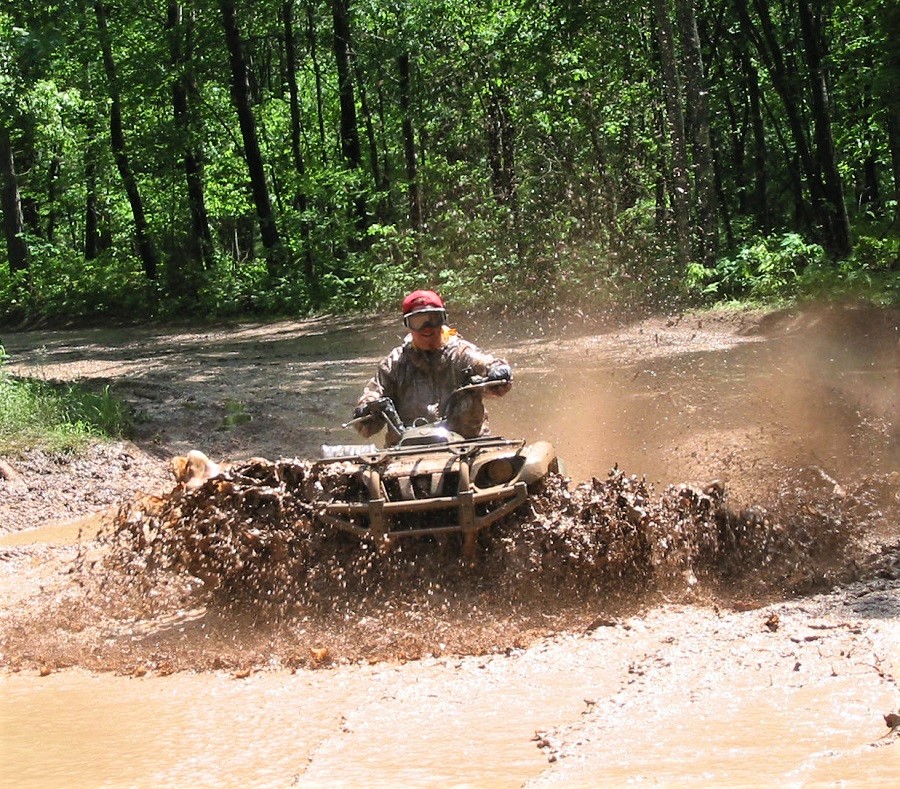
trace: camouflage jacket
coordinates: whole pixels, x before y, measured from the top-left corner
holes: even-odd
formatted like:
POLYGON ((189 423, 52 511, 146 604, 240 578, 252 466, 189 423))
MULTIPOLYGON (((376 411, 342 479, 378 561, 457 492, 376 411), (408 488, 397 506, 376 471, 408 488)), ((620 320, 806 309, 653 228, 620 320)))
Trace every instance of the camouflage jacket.
MULTIPOLYGON (((470 375, 485 375, 492 366, 506 362, 482 351, 450 330, 442 348, 434 351, 422 351, 414 346, 410 335, 381 362, 375 375, 367 384, 357 404, 364 405, 383 397, 391 398, 404 425, 411 426, 417 418, 433 422, 438 414, 443 415, 450 393, 466 383, 470 375)), ((455 409, 448 427, 468 438, 488 433, 487 414, 482 401, 482 394, 501 396, 509 390, 509 385, 467 395, 455 409)), ((363 438, 375 435, 384 425, 383 419, 373 418, 354 425, 363 438)), ((394 432, 388 429, 386 443, 390 445, 398 440, 394 432)))

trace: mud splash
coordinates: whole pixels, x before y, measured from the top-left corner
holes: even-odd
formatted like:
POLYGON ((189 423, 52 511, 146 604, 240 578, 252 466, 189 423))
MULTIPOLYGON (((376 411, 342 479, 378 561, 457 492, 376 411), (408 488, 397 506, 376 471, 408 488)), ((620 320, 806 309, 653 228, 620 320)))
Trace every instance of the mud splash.
POLYGON ((872 476, 846 491, 812 468, 786 478, 772 505, 733 511, 721 484, 670 486, 658 493, 645 480, 617 470, 573 487, 562 476, 551 476, 522 509, 482 535, 476 563, 466 563, 455 541, 408 540, 387 551, 315 524, 312 501, 318 480, 308 462, 256 460, 236 465, 192 490, 179 483, 167 496, 140 499, 123 506, 95 540, 81 546, 71 562, 68 585, 40 611, 9 626, 4 652, 12 668, 78 666, 131 673, 223 668, 241 672, 264 666, 322 666, 361 661, 404 660, 444 654, 488 654, 522 648, 553 632, 588 630, 660 599, 755 607, 790 595, 820 591, 888 567, 896 553, 888 547, 877 558, 868 556, 864 534, 897 509, 897 480, 890 475, 872 476))

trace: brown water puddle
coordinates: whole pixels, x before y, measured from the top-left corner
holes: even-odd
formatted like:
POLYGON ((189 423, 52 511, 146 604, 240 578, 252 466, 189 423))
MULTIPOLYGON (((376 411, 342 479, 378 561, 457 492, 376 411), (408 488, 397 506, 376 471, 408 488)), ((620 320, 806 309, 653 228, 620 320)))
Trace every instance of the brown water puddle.
MULTIPOLYGON (((868 663, 889 641, 899 647, 897 623, 875 646, 841 625, 814 631, 816 642, 780 637, 757 628, 729 644, 720 630, 736 625, 703 611, 673 608, 584 637, 563 636, 505 656, 430 660, 403 665, 347 666, 325 671, 265 672, 239 680, 223 674, 133 678, 65 671, 41 678, 11 674, 0 679, 5 768, 0 787, 186 786, 348 786, 485 787, 618 785, 633 781, 714 786, 850 784, 892 786, 900 767, 900 744, 877 745, 885 731, 878 713, 897 704, 897 688, 868 663), (830 664, 813 664, 812 654, 828 654, 830 664)), ((760 618, 757 612, 737 616, 741 629, 760 618)))
POLYGON ((337 671, 259 674, 239 681, 226 676, 177 675, 164 678, 128 678, 66 671, 43 678, 37 694, 31 676, 3 677, 2 720, 8 769, 0 785, 21 787, 127 785, 180 786, 454 786, 517 786, 541 772, 547 762, 533 742, 535 730, 578 715, 585 690, 581 666, 543 663, 543 670, 526 672, 505 659, 462 660, 451 669, 435 663, 390 667, 346 667, 337 671))
POLYGON ((12 548, 39 544, 43 545, 64 546, 75 545, 93 539, 112 513, 95 513, 88 516, 49 523, 43 526, 25 530, 0 534, 0 548, 12 548))

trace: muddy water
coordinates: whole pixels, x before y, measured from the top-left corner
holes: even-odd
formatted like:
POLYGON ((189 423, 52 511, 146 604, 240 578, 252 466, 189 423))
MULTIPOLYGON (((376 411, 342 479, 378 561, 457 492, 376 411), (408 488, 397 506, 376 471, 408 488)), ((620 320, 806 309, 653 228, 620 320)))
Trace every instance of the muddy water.
POLYGON ((326 671, 264 672, 239 680, 223 674, 132 678, 65 671, 40 679, 39 690, 31 676, 4 676, 1 710, 5 765, 0 787, 368 786, 481 787, 620 785, 631 781, 717 786, 850 784, 856 786, 891 786, 900 768, 900 747, 877 739, 885 733, 877 714, 897 704, 897 687, 879 676, 873 661, 900 636, 896 622, 872 642, 833 622, 820 631, 797 625, 782 637, 766 632, 750 613, 728 624, 709 612, 674 608, 584 636, 563 636, 508 655, 430 660, 404 665, 349 666, 326 671), (827 654, 827 664, 815 664, 813 654, 827 654))
MULTIPOLYGON (((887 582, 745 612, 661 604, 632 619, 613 619, 587 634, 552 634, 529 647, 482 656, 429 658, 409 663, 356 664, 290 672, 274 661, 248 676, 219 672, 129 677, 67 670, 0 675, 1 787, 84 786, 596 786, 638 781, 706 785, 892 785, 900 771, 900 745, 889 738, 881 716, 900 707, 900 586, 887 582)), ((850 347, 839 330, 765 337, 721 338, 700 327, 676 338, 661 325, 651 333, 616 338, 580 337, 570 343, 467 332, 472 339, 508 355, 518 371, 514 393, 489 409, 497 433, 553 440, 575 481, 604 475, 613 464, 658 483, 722 477, 736 496, 752 501, 784 467, 811 463, 842 484, 863 472, 899 471, 895 432, 900 380, 890 333, 850 347)), ((304 415, 305 433, 284 432, 308 449, 336 434, 330 426, 343 418, 393 327, 366 334, 345 330, 333 345, 324 332, 289 340, 283 358, 243 369, 251 379, 279 369, 286 398, 319 392, 304 415), (348 356, 339 366, 328 365, 328 352, 348 356)), ((28 537, 66 545, 74 533, 71 524, 28 537)), ((222 379, 184 366, 181 379, 215 384, 222 379)), ((241 454, 270 454, 265 447, 231 445, 241 454)))

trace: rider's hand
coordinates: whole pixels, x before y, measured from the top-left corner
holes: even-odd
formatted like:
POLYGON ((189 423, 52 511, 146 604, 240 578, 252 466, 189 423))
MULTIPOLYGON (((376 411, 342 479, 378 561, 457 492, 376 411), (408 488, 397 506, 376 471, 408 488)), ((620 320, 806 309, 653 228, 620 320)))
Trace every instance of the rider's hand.
POLYGON ((507 364, 494 364, 488 371, 486 377, 486 381, 496 381, 511 382, 513 376, 511 367, 507 364))
POLYGON ((391 402, 389 398, 384 397, 357 406, 353 413, 353 418, 358 419, 375 416, 380 416, 383 412, 386 405, 391 402))

